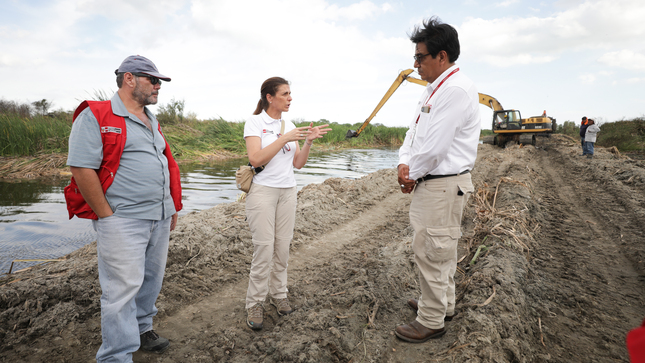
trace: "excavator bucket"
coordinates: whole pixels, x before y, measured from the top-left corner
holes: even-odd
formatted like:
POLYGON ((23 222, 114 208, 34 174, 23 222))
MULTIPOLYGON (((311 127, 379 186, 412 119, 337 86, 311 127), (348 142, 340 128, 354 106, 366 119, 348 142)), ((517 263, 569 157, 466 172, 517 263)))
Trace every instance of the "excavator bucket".
POLYGON ((412 69, 402 70, 381 100, 372 113, 364 122, 357 131, 353 130, 348 130, 346 135, 346 139, 354 137, 358 137, 360 134, 367 126, 381 108, 403 81, 407 80, 413 83, 417 83, 423 85, 427 85, 427 82, 408 76, 415 70, 412 69))

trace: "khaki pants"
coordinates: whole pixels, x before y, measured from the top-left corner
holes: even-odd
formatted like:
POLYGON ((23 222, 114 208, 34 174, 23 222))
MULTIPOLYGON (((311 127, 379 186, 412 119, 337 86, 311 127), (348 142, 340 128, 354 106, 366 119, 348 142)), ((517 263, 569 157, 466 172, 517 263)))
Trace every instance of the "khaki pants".
POLYGON ((253 183, 246 199, 246 215, 252 235, 254 250, 245 305, 247 309, 258 303, 263 304, 268 293, 274 298, 281 299, 287 297, 287 269, 289 253, 289 248, 293 235, 297 197, 297 188, 272 188, 253 183))
POLYGON ((470 195, 474 189, 472 185, 470 173, 457 176, 433 179, 419 183, 415 189, 410 208, 410 222, 414 230, 413 249, 420 276, 421 297, 419 299, 417 321, 429 329, 441 329, 444 325, 444 316, 453 314, 455 309, 455 286, 454 277, 457 261, 457 246, 458 240, 461 235, 461 221, 464 208, 470 195))

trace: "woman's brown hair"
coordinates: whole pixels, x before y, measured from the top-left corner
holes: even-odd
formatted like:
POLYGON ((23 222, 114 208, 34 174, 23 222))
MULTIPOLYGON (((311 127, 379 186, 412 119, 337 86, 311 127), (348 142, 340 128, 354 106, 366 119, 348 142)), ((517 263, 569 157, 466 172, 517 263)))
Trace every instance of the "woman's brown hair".
POLYGON ((275 96, 277 91, 280 86, 284 84, 289 85, 288 81, 280 77, 271 77, 263 82, 261 89, 261 98, 258 102, 256 109, 252 115, 259 115, 263 110, 267 110, 269 106, 269 103, 266 96, 269 94, 275 96))

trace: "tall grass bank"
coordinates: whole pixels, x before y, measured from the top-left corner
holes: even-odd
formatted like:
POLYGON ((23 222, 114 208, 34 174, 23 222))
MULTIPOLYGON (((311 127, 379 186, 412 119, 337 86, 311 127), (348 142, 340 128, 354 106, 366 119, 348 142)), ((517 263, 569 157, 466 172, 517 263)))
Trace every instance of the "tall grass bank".
MULTIPOLYGON (((217 119, 198 120, 193 113, 184 114, 184 101, 171 99, 170 103, 159 105, 156 115, 178 161, 188 161, 209 159, 215 156, 219 159, 244 156, 246 153, 245 142, 243 138, 244 122, 227 121, 221 118, 217 119)), ((0 100, 0 156, 31 156, 39 154, 63 154, 67 152, 69 135, 72 123, 71 111, 48 112, 51 103, 44 100, 26 104, 20 104, 13 101, 0 100)), ((349 148, 370 148, 384 146, 400 146, 404 139, 408 127, 388 127, 377 123, 368 125, 358 138, 345 139, 348 129, 358 130, 362 123, 350 124, 341 124, 322 119, 314 122, 314 126, 329 124, 332 129, 324 138, 316 140, 317 147, 323 150, 335 150, 349 148)), ((602 123, 597 145, 605 147, 616 146, 621 152, 645 154, 645 118, 602 123)), ((579 125, 571 121, 566 121, 558 127, 558 132, 574 137, 578 137, 579 125)), ((308 126, 310 121, 294 120, 295 126, 308 126)), ((99 99, 108 99, 108 94, 99 94, 99 99)), ((490 134, 492 130, 482 130, 482 135, 490 134)))
POLYGON ((34 155, 43 151, 55 153, 67 152, 68 139, 71 129, 71 118, 64 114, 49 117, 40 115, 32 117, 22 117, 16 114, 0 114, 0 156, 17 156, 34 155))
MULTIPOLYGON (((199 120, 192 114, 184 115, 184 102, 172 99, 168 104, 160 105, 156 116, 163 127, 163 131, 171 146, 176 157, 180 160, 197 160, 209 155, 218 155, 225 158, 230 157, 243 156, 247 153, 243 136, 245 122, 233 122, 220 119, 199 120)), ((41 108, 28 104, 21 104, 11 101, 0 100, 0 156, 31 156, 44 153, 66 153, 72 122, 71 111, 48 112, 43 106, 44 101, 34 102, 41 108)), ((340 124, 324 120, 318 120, 313 125, 329 124, 333 130, 322 139, 316 140, 317 144, 325 149, 357 148, 400 145, 404 139, 407 128, 399 127, 388 127, 378 124, 369 124, 358 138, 346 140, 345 136, 348 129, 357 129, 361 124, 340 124)), ((307 126, 311 121, 297 120, 293 122, 298 126, 307 126)))

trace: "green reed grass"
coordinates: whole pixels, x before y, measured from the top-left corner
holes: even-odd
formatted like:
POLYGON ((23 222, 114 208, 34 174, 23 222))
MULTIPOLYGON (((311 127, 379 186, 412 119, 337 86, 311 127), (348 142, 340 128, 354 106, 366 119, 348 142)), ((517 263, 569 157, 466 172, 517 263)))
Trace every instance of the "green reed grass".
MULTIPOLYGON (((48 116, 25 117, 15 113, 0 113, 0 156, 9 156, 32 155, 42 152, 66 152, 72 123, 70 113, 58 112, 48 116)), ((244 122, 227 121, 221 118, 200 121, 193 117, 181 117, 174 123, 168 124, 162 123, 164 134, 173 148, 173 153, 180 159, 193 159, 205 154, 219 154, 223 152, 241 156, 246 154, 245 142, 243 138, 244 122)), ((316 142, 330 149, 390 146, 400 146, 404 139, 407 131, 407 127, 389 127, 379 124, 369 124, 357 138, 346 139, 347 130, 358 130, 362 124, 341 124, 323 119, 312 123, 316 126, 327 124, 333 130, 316 142)), ((616 146, 620 151, 631 152, 645 152, 645 118, 638 118, 633 120, 604 123, 598 136, 597 145, 607 147, 616 146)), ((572 122, 564 122, 572 134, 578 131, 577 125, 572 122)), ((296 126, 308 126, 310 121, 296 120, 296 126)), ((558 131, 565 131, 561 125, 558 131)))
POLYGON ((9 156, 32 155, 44 151, 55 152, 67 152, 68 139, 71 128, 71 120, 67 114, 57 115, 53 117, 37 116, 30 118, 20 116, 16 114, 0 114, 0 156, 9 156))
POLYGON ((645 152, 645 118, 640 117, 629 121, 624 120, 615 122, 600 124, 600 131, 597 136, 597 145, 605 147, 610 147, 615 146, 622 152, 637 152, 641 153, 645 152))
MULTIPOLYGON (((166 136, 173 149, 173 153, 182 158, 189 158, 206 153, 213 153, 224 150, 233 154, 242 155, 246 154, 246 147, 243 135, 245 123, 227 121, 220 119, 200 121, 196 120, 183 120, 180 124, 165 125, 163 129, 166 136)), ((381 125, 368 125, 358 138, 346 139, 345 135, 349 129, 357 130, 361 124, 350 125, 346 124, 330 123, 324 120, 314 122, 314 126, 329 124, 332 131, 316 142, 321 144, 332 145, 339 148, 350 147, 367 147, 400 145, 405 136, 406 128, 388 127, 381 125)), ((297 127, 308 126, 310 122, 295 122, 297 127)))
POLYGON ((193 119, 189 120, 184 119, 181 123, 164 126, 163 130, 166 137, 173 149, 173 153, 179 157, 187 159, 207 153, 215 153, 219 151, 224 150, 234 154, 243 155, 245 152, 245 144, 243 136, 244 123, 226 121, 220 118, 218 119, 201 121, 193 119))
MULTIPOLYGON (((395 146, 399 145, 404 141, 407 128, 399 127, 389 127, 379 124, 368 124, 358 137, 354 138, 346 139, 347 130, 353 130, 357 131, 363 123, 349 124, 340 124, 333 122, 331 123, 325 120, 321 120, 317 122, 313 122, 314 126, 319 126, 324 124, 328 124, 332 131, 328 132, 323 138, 316 141, 322 143, 336 145, 343 148, 347 146, 354 147, 395 146)), ((299 127, 310 125, 310 122, 299 122, 295 124, 299 127)))

